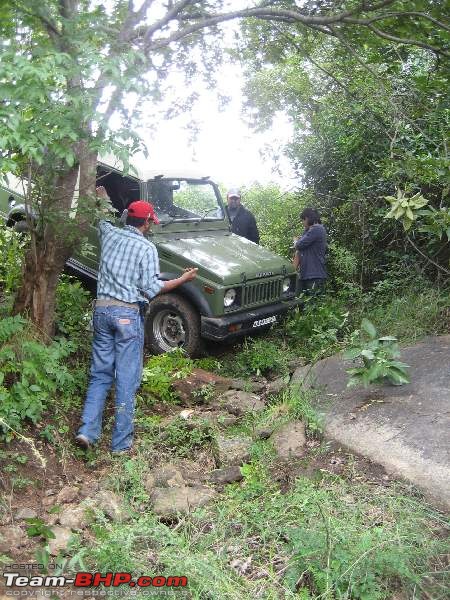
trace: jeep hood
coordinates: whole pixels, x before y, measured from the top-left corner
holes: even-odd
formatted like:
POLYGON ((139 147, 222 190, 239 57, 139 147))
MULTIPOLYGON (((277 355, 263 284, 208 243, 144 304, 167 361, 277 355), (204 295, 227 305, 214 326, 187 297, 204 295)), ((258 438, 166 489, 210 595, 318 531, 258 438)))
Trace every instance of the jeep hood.
POLYGON ((194 266, 209 273, 209 278, 214 281, 228 283, 241 283, 244 273, 247 280, 267 276, 280 274, 284 271, 283 267, 289 272, 294 271, 287 261, 262 247, 234 234, 207 236, 177 239, 157 243, 158 250, 162 258, 169 258, 167 254, 182 256, 187 266, 194 266))

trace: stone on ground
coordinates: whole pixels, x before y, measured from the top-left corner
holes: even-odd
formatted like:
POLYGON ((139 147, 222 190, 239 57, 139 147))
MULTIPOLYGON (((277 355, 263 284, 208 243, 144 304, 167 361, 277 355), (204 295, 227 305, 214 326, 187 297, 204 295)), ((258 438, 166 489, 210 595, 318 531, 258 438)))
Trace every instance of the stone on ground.
POLYGON ((37 516, 37 512, 33 509, 26 507, 19 509, 15 515, 15 520, 20 521, 31 518, 36 518, 37 516))
POLYGON ((241 416, 248 413, 258 412, 264 409, 264 403, 258 395, 243 391, 235 390, 229 390, 217 398, 216 405, 226 410, 232 414, 237 416, 241 416))
POLYGON ((49 545, 49 553, 53 556, 55 556, 62 552, 66 550, 72 535, 71 529, 65 527, 59 526, 52 527, 52 531, 55 536, 55 538, 49 540, 48 547, 49 545))
POLYGON ((220 435, 217 440, 218 456, 218 461, 220 466, 241 465, 249 460, 250 456, 250 448, 252 444, 252 439, 246 436, 239 436, 227 437, 220 435))
POLYGON ((29 539, 26 533, 21 527, 13 525, 14 526, 6 526, 0 528, 0 553, 8 555, 12 552, 12 553, 22 546, 26 546, 28 539, 29 539))
POLYGON ((210 473, 210 480, 212 483, 222 485, 236 482, 242 480, 243 476, 241 472, 240 467, 236 465, 231 465, 221 469, 215 470, 210 473))
POLYGON ((203 506, 215 498, 217 494, 215 491, 205 486, 197 486, 193 487, 183 486, 181 487, 155 488, 152 493, 153 509, 156 514, 163 517, 175 517, 178 513, 185 514, 190 512, 199 507, 203 506))
POLYGON ((403 386, 373 385, 369 387, 346 388, 348 377, 346 370, 354 365, 338 355, 320 361, 312 367, 299 368, 294 374, 293 383, 317 389, 317 406, 325 415, 325 433, 341 444, 383 466, 389 473, 405 478, 423 490, 438 507, 450 509, 450 335, 427 338, 420 343, 401 349, 401 360, 410 366, 409 371, 411 382, 403 386))
POLYGON ((78 498, 80 493, 78 488, 74 486, 64 486, 59 492, 57 496, 56 502, 57 504, 70 503, 75 502, 78 498))
POLYGON ((218 376, 212 373, 195 367, 187 377, 173 381, 172 386, 177 393, 181 401, 186 404, 202 404, 206 401, 199 391, 205 386, 214 386, 214 395, 220 394, 227 390, 231 387, 231 380, 218 376))
POLYGON ((278 457, 283 460, 288 460, 301 458, 304 454, 305 450, 304 447, 306 442, 305 425, 302 421, 292 421, 282 425, 274 432, 270 438, 278 457))

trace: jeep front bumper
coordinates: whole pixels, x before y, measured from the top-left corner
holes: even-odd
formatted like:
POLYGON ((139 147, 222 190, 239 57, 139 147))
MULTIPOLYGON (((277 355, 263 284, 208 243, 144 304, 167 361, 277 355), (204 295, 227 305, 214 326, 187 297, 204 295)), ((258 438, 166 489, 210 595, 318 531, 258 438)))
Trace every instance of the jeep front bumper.
POLYGON ((298 297, 267 306, 251 309, 237 313, 228 314, 221 317, 213 317, 201 316, 201 336, 207 339, 218 341, 229 339, 242 335, 250 335, 265 327, 267 327, 279 321, 279 317, 298 306, 302 301, 298 297))

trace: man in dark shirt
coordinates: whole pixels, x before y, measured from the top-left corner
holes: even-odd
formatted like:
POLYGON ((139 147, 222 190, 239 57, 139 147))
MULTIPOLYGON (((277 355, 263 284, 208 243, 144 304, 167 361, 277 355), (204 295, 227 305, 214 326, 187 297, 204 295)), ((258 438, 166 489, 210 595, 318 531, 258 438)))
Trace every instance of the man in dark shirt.
POLYGON ((234 188, 229 190, 227 196, 228 213, 231 223, 231 231, 237 235, 244 237, 257 244, 259 243, 259 233, 254 215, 241 204, 241 194, 239 190, 234 188))
POLYGON ((299 291, 310 291, 320 290, 324 285, 327 278, 327 273, 325 264, 326 260, 327 238, 325 227, 321 224, 319 214, 315 209, 309 208, 305 208, 300 215, 304 226, 304 232, 295 242, 296 255, 294 261, 294 266, 299 269, 299 291))

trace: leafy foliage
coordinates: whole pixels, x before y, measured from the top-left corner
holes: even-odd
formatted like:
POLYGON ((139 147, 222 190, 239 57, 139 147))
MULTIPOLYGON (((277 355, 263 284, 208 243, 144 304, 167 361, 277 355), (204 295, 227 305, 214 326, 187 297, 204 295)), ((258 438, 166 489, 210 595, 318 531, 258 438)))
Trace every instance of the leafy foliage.
POLYGON ((161 437, 161 445, 170 452, 180 457, 192 458, 196 452, 206 447, 211 447, 215 440, 214 432, 211 426, 205 421, 188 421, 181 418, 177 418, 164 428, 164 431, 161 437))
POLYGON ((354 341, 356 341, 356 337, 360 337, 360 343, 349 348, 344 354, 344 358, 353 360, 361 359, 363 363, 363 367, 357 367, 346 371, 350 376, 348 386, 354 386, 361 383, 366 386, 372 383, 380 383, 386 379, 391 383, 395 385, 401 385, 410 382, 406 369, 409 366, 397 360, 400 356, 400 352, 398 347, 396 338, 392 336, 387 336, 379 337, 377 331, 372 323, 368 319, 363 319, 361 326, 362 331, 355 332, 354 341), (364 333, 368 338, 368 342, 363 339, 364 333))
POLYGON ((188 358, 182 349, 175 349, 167 353, 151 357, 148 361, 143 371, 143 390, 148 393, 155 399, 161 400, 170 403, 176 401, 178 397, 172 386, 173 379, 182 379, 189 375, 192 370, 194 364, 192 360, 188 358))
POLYGON ((405 194, 401 189, 397 189, 397 196, 385 196, 385 200, 391 204, 391 208, 384 218, 392 218, 401 221, 405 230, 408 231, 420 214, 418 211, 428 204, 428 200, 421 195, 420 191, 408 199, 405 194))
POLYGON ((75 379, 67 365, 67 357, 74 351, 74 345, 69 342, 53 341, 49 346, 36 341, 32 328, 26 320, 20 317, 8 317, 0 321, 0 417, 9 427, 0 425, 1 436, 11 441, 15 431, 20 432, 27 422, 37 423, 51 400, 54 401, 55 395, 62 392, 70 394, 76 390, 75 379))

